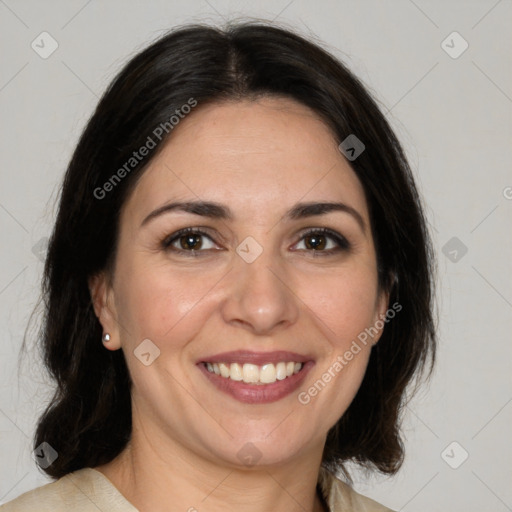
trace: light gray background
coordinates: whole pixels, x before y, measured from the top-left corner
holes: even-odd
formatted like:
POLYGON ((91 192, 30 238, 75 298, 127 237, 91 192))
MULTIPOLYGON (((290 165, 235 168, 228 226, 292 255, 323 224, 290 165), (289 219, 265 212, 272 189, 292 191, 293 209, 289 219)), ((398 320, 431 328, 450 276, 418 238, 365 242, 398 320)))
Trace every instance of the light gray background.
MULTIPOLYGON (((0 217, 1 237, 0 268, 0 504, 48 481, 35 466, 31 452, 31 438, 37 418, 51 394, 35 352, 28 355, 18 373, 18 355, 28 318, 38 296, 42 264, 37 251, 50 231, 59 184, 75 144, 98 99, 123 62, 173 25, 193 21, 220 23, 238 16, 253 16, 285 23, 307 36, 316 36, 355 71, 376 95, 405 146, 425 200, 439 260, 439 292, 440 346, 438 368, 431 382, 407 408, 404 426, 407 454, 405 465, 396 477, 367 479, 355 472, 356 489, 400 511, 512 511, 512 454, 510 430, 512 412, 511 359, 512 300, 510 223, 512 214, 511 131, 512 96, 511 33, 512 6, 510 0, 453 1, 435 0, 358 1, 296 0, 252 1, 196 0, 187 2, 55 1, 0 0, 0 106, 1 118, 0 217), (42 59, 30 46, 43 31, 48 31, 60 46, 48 59, 42 59), (470 46, 457 58, 450 57, 440 43, 456 30, 470 46), (442 247, 455 236, 468 248, 466 255, 448 246, 446 257, 442 247), (457 470, 447 465, 461 463, 464 449, 470 456, 457 470), (455 440, 456 448, 444 451, 455 440)), ((445 44, 458 53, 463 42, 451 35, 445 44)))

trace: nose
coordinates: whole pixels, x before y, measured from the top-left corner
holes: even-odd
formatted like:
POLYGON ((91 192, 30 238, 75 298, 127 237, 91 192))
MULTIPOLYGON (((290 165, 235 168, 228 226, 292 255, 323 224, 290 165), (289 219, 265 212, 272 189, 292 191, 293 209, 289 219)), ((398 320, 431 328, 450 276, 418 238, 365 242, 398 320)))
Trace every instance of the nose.
POLYGON ((226 286, 226 295, 221 307, 221 311, 224 321, 237 327, 241 327, 259 335, 271 334, 276 330, 288 327, 296 322, 299 316, 300 300, 294 292, 290 277, 284 266, 279 264, 269 251, 264 251, 253 263, 248 263, 238 256, 235 256, 234 267, 228 275, 229 280, 226 286))

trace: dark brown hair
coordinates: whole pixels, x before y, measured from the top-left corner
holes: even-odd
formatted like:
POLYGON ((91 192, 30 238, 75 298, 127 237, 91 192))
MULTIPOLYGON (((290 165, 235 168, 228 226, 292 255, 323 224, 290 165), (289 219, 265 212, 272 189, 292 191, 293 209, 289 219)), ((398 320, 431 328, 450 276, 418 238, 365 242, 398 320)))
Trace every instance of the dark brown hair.
POLYGON ((92 275, 109 268, 115 258, 120 209, 145 169, 172 134, 172 128, 165 132, 150 154, 111 186, 107 194, 97 193, 163 123, 192 98, 199 105, 227 100, 252 99, 269 95, 291 98, 311 108, 330 128, 340 142, 353 133, 364 143, 365 151, 350 164, 365 189, 376 250, 379 287, 390 292, 390 304, 398 302, 403 308, 385 327, 379 343, 372 349, 367 371, 360 388, 350 407, 328 434, 322 465, 332 470, 344 470, 346 461, 355 461, 365 468, 393 474, 404 460, 399 421, 412 380, 435 359, 435 331, 433 317, 433 253, 419 194, 403 151, 388 122, 362 83, 337 59, 319 45, 288 30, 260 22, 229 24, 223 29, 202 25, 189 25, 172 30, 131 59, 110 84, 81 135, 64 178, 58 214, 49 245, 43 279, 44 319, 40 335, 45 364, 56 384, 55 396, 38 423, 34 447, 47 441, 60 455, 44 472, 56 478, 79 469, 108 463, 122 451, 131 437, 131 382, 122 350, 108 352, 101 343, 102 328, 94 312, 87 282, 92 275))

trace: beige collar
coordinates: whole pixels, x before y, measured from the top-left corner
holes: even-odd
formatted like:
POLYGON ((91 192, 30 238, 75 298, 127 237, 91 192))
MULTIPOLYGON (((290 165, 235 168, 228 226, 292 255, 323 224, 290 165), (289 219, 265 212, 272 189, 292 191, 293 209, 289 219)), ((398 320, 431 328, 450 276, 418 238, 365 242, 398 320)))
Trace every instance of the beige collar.
MULTIPOLYGON (((329 512, 393 512, 393 511, 356 492, 346 483, 342 481, 326 469, 321 467, 319 474, 318 483, 323 496, 329 508, 329 512)), ((108 479, 100 472, 92 468, 86 468, 67 475, 63 478, 72 480, 75 490, 88 497, 93 502, 97 501, 108 507, 109 512, 117 511, 122 512, 130 511, 137 512, 136 508, 126 500, 108 479)))
POLYGON ((319 485, 325 500, 329 508, 329 512, 393 512, 392 510, 356 492, 346 483, 342 481, 325 468, 321 467, 318 480, 319 485))

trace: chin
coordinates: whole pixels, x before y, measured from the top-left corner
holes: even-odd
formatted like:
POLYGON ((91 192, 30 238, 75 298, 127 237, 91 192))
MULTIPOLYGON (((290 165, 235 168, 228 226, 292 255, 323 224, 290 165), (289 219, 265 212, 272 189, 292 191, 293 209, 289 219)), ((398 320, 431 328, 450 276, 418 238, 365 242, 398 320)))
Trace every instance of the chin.
POLYGON ((232 430, 237 433, 231 438, 223 434, 223 441, 207 449, 211 458, 216 455, 217 459, 211 460, 216 463, 223 459, 230 466, 253 468, 278 465, 288 463, 300 453, 307 449, 309 444, 308 440, 291 435, 289 431, 282 429, 278 433, 279 427, 275 428, 283 418, 278 421, 264 421, 264 426, 253 421, 251 426, 246 424, 244 429, 232 430))

